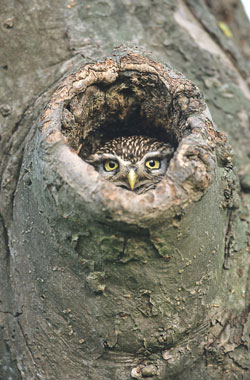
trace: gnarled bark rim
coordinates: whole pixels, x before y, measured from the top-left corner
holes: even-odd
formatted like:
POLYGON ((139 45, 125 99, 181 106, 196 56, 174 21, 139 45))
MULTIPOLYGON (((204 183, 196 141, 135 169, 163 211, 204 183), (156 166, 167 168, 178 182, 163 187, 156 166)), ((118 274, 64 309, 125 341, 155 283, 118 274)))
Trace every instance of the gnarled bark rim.
MULTIPOLYGON (((220 133, 214 130, 210 114, 199 89, 182 75, 168 67, 150 60, 136 53, 130 52, 118 58, 114 56, 103 61, 85 65, 77 72, 69 76, 58 86, 41 118, 41 134, 38 141, 39 148, 42 152, 41 156, 48 164, 56 162, 58 173, 84 199, 86 204, 94 202, 95 214, 101 219, 105 218, 128 223, 138 223, 143 225, 166 217, 166 213, 170 216, 179 207, 183 208, 188 204, 201 198, 214 179, 217 161, 216 154, 216 146, 225 144, 226 138, 220 133), (61 127, 64 108, 74 97, 87 91, 90 87, 101 84, 114 86, 124 73, 129 73, 130 78, 138 80, 138 76, 144 79, 154 75, 170 96, 168 102, 161 97, 162 91, 159 91, 159 105, 168 104, 162 111, 168 113, 171 106, 171 111, 176 117, 174 128, 169 124, 167 128, 173 128, 171 132, 178 143, 177 149, 171 161, 165 178, 157 185, 156 189, 142 195, 127 191, 101 179, 98 173, 78 156, 79 151, 69 146, 69 142, 63 133, 61 127)), ((232 157, 229 150, 223 159, 227 163, 231 163, 232 157)), ((83 131, 84 138, 88 135, 88 131, 83 131)), ((160 109, 151 103, 152 109, 160 109)))

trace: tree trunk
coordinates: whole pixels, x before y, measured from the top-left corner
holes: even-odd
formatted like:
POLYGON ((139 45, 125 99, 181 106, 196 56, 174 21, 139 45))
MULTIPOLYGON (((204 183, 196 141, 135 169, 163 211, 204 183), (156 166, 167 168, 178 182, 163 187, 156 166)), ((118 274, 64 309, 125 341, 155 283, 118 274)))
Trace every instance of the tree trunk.
POLYGON ((17 4, 5 0, 0 6, 2 32, 1 71, 2 93, 0 105, 1 183, 0 214, 1 273, 0 318, 0 379, 7 379, 161 379, 250 379, 249 339, 249 206, 250 202, 249 93, 248 67, 250 27, 239 1, 228 2, 224 7, 210 0, 148 1, 25 1, 17 4), (93 148, 107 139, 124 134, 146 134, 169 142, 176 148, 166 176, 154 190, 139 196, 101 180, 97 172, 84 161, 93 148), (241 26, 240 32, 235 26, 236 22, 241 26), (222 132, 227 132, 229 143, 222 132))

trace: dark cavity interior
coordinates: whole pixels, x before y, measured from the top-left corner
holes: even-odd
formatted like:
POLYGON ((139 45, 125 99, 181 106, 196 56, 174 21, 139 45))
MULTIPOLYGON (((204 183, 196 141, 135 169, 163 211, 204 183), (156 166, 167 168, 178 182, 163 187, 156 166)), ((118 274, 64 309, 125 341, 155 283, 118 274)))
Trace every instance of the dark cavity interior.
POLYGON ((165 85, 156 74, 128 71, 126 72, 121 72, 117 80, 113 84, 100 83, 96 83, 88 87, 85 92, 78 94, 66 104, 63 111, 62 132, 67 138, 70 147, 78 153, 80 157, 84 159, 87 157, 108 140, 121 136, 138 135, 143 135, 157 138, 159 140, 170 143, 176 148, 180 140, 183 136, 186 124, 186 117, 182 113, 177 101, 173 97, 165 85))

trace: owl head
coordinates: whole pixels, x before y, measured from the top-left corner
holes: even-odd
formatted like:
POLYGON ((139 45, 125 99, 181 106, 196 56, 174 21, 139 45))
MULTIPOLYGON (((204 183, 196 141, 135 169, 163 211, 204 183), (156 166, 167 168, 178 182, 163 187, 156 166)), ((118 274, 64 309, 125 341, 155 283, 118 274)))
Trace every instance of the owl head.
POLYGON ((142 194, 151 189, 155 188, 157 183, 161 181, 166 172, 170 160, 173 154, 174 148, 170 144, 161 142, 154 138, 143 136, 130 136, 128 137, 119 137, 108 141, 94 153, 88 157, 86 161, 94 166, 95 168, 103 178, 123 188, 134 191, 138 194, 142 194))

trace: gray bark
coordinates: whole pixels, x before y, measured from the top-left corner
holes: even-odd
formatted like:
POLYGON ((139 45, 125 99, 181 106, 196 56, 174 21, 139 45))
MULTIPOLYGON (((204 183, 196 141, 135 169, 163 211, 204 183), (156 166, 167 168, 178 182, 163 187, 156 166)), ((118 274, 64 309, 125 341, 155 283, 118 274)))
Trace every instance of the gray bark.
POLYGON ((1 157, 0 242, 1 246, 0 345, 0 379, 143 379, 249 379, 249 203, 250 185, 249 112, 248 53, 245 40, 250 28, 239 2, 230 14, 244 25, 243 33, 230 37, 218 27, 213 2, 195 1, 80 1, 24 1, 20 3, 2 2, 1 7, 2 42, 1 61, 1 157), (108 135, 134 131, 169 138, 176 148, 166 179, 153 191, 140 196, 101 181, 94 169, 83 161, 90 148, 108 135), (201 93, 186 77, 195 82, 203 92, 213 118, 213 122, 201 93), (228 134, 229 144, 224 137, 217 129, 228 134), (233 163, 230 144, 236 153, 233 163), (125 42, 126 47, 112 48, 125 42))

